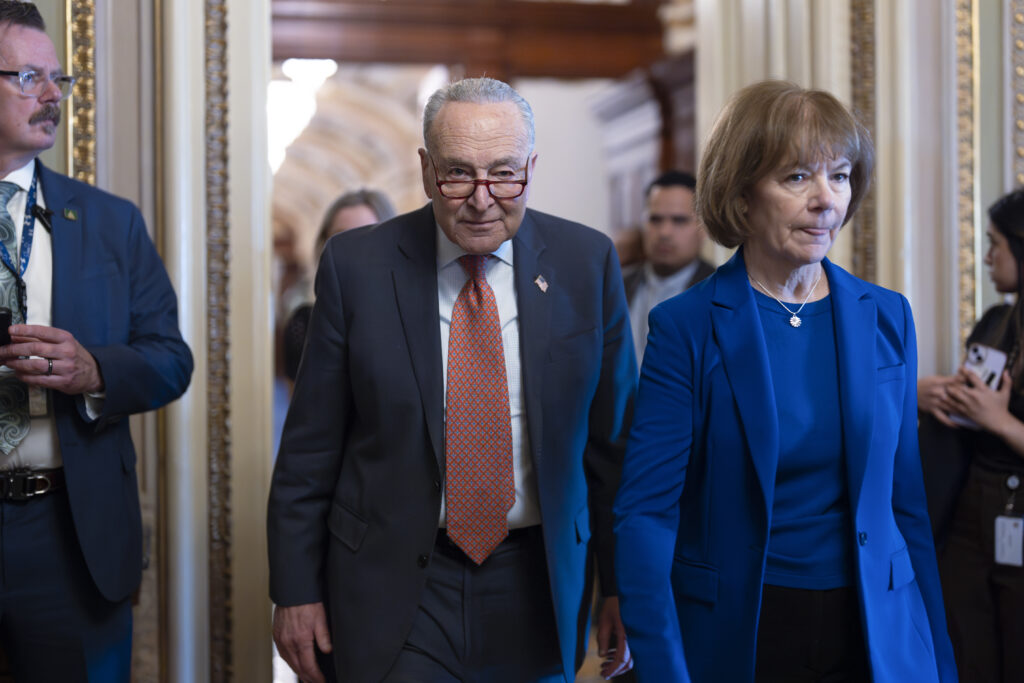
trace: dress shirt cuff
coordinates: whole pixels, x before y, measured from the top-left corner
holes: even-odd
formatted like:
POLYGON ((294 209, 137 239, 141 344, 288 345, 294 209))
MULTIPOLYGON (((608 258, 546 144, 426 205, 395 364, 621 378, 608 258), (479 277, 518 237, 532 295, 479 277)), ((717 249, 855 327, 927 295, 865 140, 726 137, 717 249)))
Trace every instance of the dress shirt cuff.
POLYGON ((89 419, 94 422, 99 418, 103 410, 105 399, 105 392, 85 392, 82 396, 86 413, 89 419))

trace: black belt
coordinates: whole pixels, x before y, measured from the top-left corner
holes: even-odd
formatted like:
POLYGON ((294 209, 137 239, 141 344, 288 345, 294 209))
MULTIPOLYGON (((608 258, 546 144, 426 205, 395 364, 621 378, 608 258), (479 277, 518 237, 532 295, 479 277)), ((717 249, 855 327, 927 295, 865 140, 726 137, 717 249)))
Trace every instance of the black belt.
POLYGON ((9 501, 23 501, 64 488, 65 482, 63 467, 52 469, 20 470, 0 471, 0 500, 9 501))

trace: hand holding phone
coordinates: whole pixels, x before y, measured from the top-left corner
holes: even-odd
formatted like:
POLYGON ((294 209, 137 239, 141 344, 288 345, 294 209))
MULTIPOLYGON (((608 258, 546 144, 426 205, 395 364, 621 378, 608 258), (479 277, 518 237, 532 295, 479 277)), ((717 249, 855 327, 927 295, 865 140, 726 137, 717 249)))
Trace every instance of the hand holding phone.
MULTIPOLYGON (((997 391, 999 387, 999 382, 1006 364, 1007 356, 1003 351, 981 344, 973 343, 968 348, 963 367, 979 379, 993 391, 997 391)), ((950 420, 961 426, 978 429, 977 423, 970 419, 956 414, 950 414, 950 420)))
POLYGON ((974 343, 969 346, 964 363, 964 368, 972 372, 993 390, 998 390, 999 381, 1006 364, 1007 356, 1003 351, 980 344, 974 343))

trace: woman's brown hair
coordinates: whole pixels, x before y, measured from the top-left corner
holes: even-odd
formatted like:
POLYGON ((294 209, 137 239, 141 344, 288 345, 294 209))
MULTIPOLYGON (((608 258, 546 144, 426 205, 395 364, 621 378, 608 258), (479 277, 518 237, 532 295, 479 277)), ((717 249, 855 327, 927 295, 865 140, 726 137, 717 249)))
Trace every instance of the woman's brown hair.
POLYGON ((792 83, 780 81, 765 81, 743 88, 732 97, 720 114, 706 142, 699 168, 696 196, 696 212, 710 235, 717 243, 730 248, 740 246, 751 235, 746 198, 754 185, 769 173, 785 165, 798 165, 820 160, 844 158, 850 162, 851 198, 843 224, 851 218, 868 190, 874 162, 874 149, 868 131, 835 97, 825 91, 804 89, 792 83))

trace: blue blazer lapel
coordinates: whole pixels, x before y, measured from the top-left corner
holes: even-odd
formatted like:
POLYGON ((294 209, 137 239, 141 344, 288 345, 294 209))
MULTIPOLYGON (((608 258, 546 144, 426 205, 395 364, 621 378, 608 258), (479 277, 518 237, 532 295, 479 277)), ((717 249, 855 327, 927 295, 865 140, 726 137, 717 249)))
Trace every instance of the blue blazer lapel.
MULTIPOLYGON (((83 262, 89 256, 83 253, 82 226, 86 217, 84 208, 75 201, 75 184, 65 177, 46 168, 42 163, 37 161, 36 167, 47 209, 51 212, 52 271, 51 318, 52 325, 59 328, 66 327, 66 321, 71 319, 73 308, 83 305, 79 285, 83 262)), ((36 231, 46 229, 37 221, 36 231)))
POLYGON ((531 451, 536 464, 542 459, 543 409, 542 401, 544 367, 550 340, 550 323, 552 312, 552 301, 556 294, 541 288, 536 282, 539 275, 549 287, 557 286, 557 271, 544 259, 545 245, 542 237, 534 226, 529 209, 513 241, 514 265, 525 407, 531 451))
POLYGON ((766 508, 766 519, 770 519, 772 505, 779 444, 777 411, 763 331, 755 300, 748 281, 741 250, 718 270, 712 295, 711 317, 716 342, 720 350, 725 371, 735 399, 755 470, 763 491, 766 508))
POLYGON ((824 264, 830 287, 834 313, 838 363, 840 407, 851 510, 857 509, 869 452, 875 405, 875 395, 877 310, 875 301, 860 281, 826 260, 824 264))
POLYGON ((436 224, 430 204, 415 214, 414 218, 403 225, 398 240, 399 253, 392 271, 396 301, 419 390, 432 446, 440 469, 444 469, 443 422, 443 384, 441 358, 436 257, 436 224))

